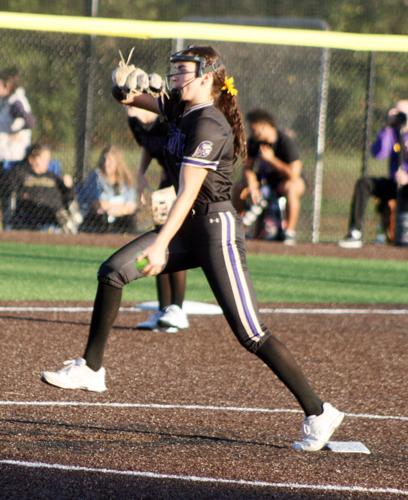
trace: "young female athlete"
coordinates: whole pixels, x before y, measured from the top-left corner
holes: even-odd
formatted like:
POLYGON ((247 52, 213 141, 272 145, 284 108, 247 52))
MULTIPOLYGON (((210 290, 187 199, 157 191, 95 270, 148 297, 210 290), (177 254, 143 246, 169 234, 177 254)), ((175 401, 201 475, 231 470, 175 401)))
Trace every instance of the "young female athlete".
POLYGON ((328 403, 323 403, 310 386, 288 349, 279 341, 259 319, 255 294, 247 270, 244 236, 241 222, 232 206, 230 198, 234 162, 239 155, 245 156, 245 140, 243 124, 233 85, 217 52, 212 47, 190 47, 171 56, 172 72, 169 76, 172 90, 169 98, 163 96, 158 99, 146 94, 137 94, 126 98, 124 89, 115 88, 113 93, 121 102, 159 113, 169 122, 169 132, 165 149, 166 159, 178 195, 166 222, 158 232, 145 233, 119 250, 100 266, 98 276, 99 284, 95 301, 88 341, 83 358, 76 359, 57 372, 43 372, 42 377, 48 383, 65 388, 105 391, 105 372, 102 361, 105 344, 119 309, 123 286, 138 278, 197 267, 202 268, 231 328, 240 343, 266 363, 297 399, 306 416, 302 425, 303 438, 293 446, 297 449, 315 451, 323 448, 345 415, 328 403), (145 257, 149 263, 140 272, 135 264, 145 257))

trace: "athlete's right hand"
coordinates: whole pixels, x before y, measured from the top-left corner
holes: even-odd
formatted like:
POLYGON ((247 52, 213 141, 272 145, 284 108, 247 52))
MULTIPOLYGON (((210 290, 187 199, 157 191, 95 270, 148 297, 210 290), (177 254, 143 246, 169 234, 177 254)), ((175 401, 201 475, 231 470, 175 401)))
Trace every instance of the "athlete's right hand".
POLYGON ((168 255, 168 249, 156 243, 153 243, 142 252, 138 258, 138 260, 146 257, 148 260, 148 264, 144 267, 142 272, 146 276, 154 276, 159 274, 163 270, 167 263, 168 255))

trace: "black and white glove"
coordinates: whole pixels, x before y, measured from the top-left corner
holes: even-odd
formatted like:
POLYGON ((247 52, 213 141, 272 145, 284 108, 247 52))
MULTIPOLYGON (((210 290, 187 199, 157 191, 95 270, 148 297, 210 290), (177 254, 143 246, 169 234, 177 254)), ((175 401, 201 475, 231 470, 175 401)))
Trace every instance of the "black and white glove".
POLYGON ((153 74, 149 74, 149 88, 148 93, 152 95, 154 97, 159 97, 164 91, 165 93, 165 84, 163 79, 160 75, 156 73, 151 73, 153 74))

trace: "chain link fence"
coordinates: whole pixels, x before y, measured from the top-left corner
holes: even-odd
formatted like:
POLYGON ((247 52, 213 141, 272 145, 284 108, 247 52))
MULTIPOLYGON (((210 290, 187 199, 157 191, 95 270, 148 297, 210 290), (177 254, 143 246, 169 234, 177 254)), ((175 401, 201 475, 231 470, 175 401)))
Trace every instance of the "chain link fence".
MULTIPOLYGON (((243 114, 256 107, 272 112, 281 127, 293 130, 300 148, 307 186, 303 199, 298 231, 298 241, 334 242, 345 235, 353 185, 364 169, 370 175, 387 175, 387 164, 370 158, 364 166, 364 154, 368 141, 373 141, 378 130, 384 125, 387 111, 397 100, 407 97, 404 79, 408 56, 405 52, 377 54, 373 60, 371 53, 340 50, 221 42, 212 44, 222 54, 230 74, 234 75, 243 114), (370 66, 375 76, 371 80, 371 101, 368 86, 370 66)), ((62 174, 70 174, 77 186, 95 168, 102 150, 107 144, 114 144, 122 148, 128 168, 135 173, 141 150, 136 144, 128 127, 126 113, 111 97, 111 71, 118 61, 118 49, 127 55, 134 46, 133 62, 148 72, 157 72, 163 75, 168 71, 168 56, 175 47, 176 40, 143 40, 44 33, 32 31, 0 30, 0 59, 3 67, 16 66, 36 120, 32 141, 50 145, 52 159, 58 162, 62 174)), ((9 167, 5 161, 1 176, 0 193, 2 197, 2 230, 13 229, 12 214, 18 200, 6 199, 9 167)), ((366 225, 366 239, 373 240, 379 219, 373 200, 368 211, 366 225)), ((135 231, 144 230, 150 223, 143 210, 137 210, 135 231)), ((153 187, 158 185, 161 169, 154 163, 148 173, 153 187)), ((242 166, 238 165, 236 175, 240 176, 242 166)))

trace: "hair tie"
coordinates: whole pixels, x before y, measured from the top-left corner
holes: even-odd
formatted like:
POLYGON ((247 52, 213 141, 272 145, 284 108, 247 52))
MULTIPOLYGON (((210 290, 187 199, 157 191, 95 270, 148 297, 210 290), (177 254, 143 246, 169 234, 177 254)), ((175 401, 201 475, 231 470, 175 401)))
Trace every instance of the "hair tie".
POLYGON ((233 96, 237 95, 238 94, 238 90, 234 87, 234 78, 232 77, 227 78, 227 76, 224 81, 224 85, 221 89, 221 91, 224 91, 233 96))

